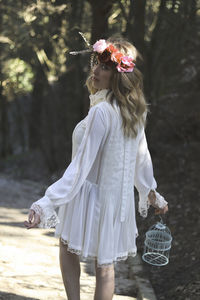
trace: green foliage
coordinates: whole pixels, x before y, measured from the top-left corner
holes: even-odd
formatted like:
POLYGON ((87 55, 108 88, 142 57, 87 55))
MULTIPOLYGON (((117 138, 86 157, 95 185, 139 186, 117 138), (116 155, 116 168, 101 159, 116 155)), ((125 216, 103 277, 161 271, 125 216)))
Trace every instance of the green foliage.
POLYGON ((2 81, 3 91, 4 97, 5 95, 8 100, 11 100, 15 95, 28 93, 32 91, 33 87, 33 79, 34 75, 31 66, 22 60, 18 58, 14 58, 16 59, 10 59, 6 61, 3 65, 2 72, 3 72, 4 80, 2 81))
MULTIPOLYGON (((144 63, 141 67, 145 80, 144 84, 149 101, 156 104, 160 96, 165 94, 174 83, 174 74, 178 73, 183 61, 187 63, 185 57, 188 53, 194 53, 192 41, 198 41, 198 37, 190 39, 191 33, 195 32, 197 26, 192 22, 200 16, 197 7, 197 0, 107 0, 26 0, 0 0, 1 11, 0 20, 1 25, 0 42, 1 51, 0 56, 0 93, 4 95, 0 100, 0 145, 7 145, 0 152, 7 154, 12 144, 9 139, 9 128, 8 115, 10 107, 6 101, 15 98, 21 94, 33 92, 30 110, 30 127, 27 131, 30 136, 27 143, 38 146, 46 150, 47 161, 53 169, 69 149, 70 142, 64 146, 60 147, 64 140, 71 140, 71 132, 75 122, 86 114, 88 107, 87 96, 83 88, 86 76, 89 70, 89 55, 75 56, 69 55, 69 51, 87 48, 78 32, 83 32, 89 41, 120 34, 132 42, 144 57, 144 63), (61 147, 64 154, 59 155, 61 147), (190 52, 187 47, 191 47, 190 52)), ((16 143, 21 144, 24 139, 20 121, 17 126, 17 121, 12 123, 19 128, 20 140, 16 143)), ((23 111, 18 104, 16 114, 23 120, 23 111)), ((199 60, 194 55, 195 62, 199 60)), ((13 100, 12 105, 16 104, 13 100)))
MULTIPOLYGON (((66 43, 66 15, 68 11, 68 5, 63 1, 49 1, 45 0, 35 1, 25 1, 27 2, 10 0, 7 1, 1 0, 2 14, 1 20, 2 26, 0 41, 3 50, 0 58, 1 62, 7 61, 11 58, 17 58, 21 59, 29 64, 35 72, 36 75, 38 69, 42 69, 46 76, 47 80, 52 81, 58 80, 59 76, 66 72, 66 53, 68 50, 66 43)), ((14 86, 15 92, 21 91, 21 86, 16 89, 16 84, 14 86)), ((3 78, 10 74, 3 74, 3 78)), ((16 61, 9 61, 9 64, 16 61)))

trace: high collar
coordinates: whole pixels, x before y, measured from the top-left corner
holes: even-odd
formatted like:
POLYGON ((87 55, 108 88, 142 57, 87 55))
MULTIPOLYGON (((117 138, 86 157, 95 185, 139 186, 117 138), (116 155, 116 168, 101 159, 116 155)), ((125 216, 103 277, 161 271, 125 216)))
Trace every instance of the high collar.
POLYGON ((106 96, 108 91, 110 90, 108 89, 103 89, 98 91, 94 94, 89 95, 90 101, 90 107, 91 107, 102 101, 108 101, 106 96))

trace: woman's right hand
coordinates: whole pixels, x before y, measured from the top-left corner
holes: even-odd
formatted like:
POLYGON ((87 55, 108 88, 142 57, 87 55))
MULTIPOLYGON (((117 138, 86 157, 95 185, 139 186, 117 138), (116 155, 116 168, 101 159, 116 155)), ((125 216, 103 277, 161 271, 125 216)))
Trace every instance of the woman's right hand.
POLYGON ((31 209, 30 210, 28 216, 28 221, 26 221, 24 222, 25 228, 26 226, 28 230, 29 229, 37 227, 37 226, 40 222, 40 218, 39 214, 35 213, 35 211, 31 209))

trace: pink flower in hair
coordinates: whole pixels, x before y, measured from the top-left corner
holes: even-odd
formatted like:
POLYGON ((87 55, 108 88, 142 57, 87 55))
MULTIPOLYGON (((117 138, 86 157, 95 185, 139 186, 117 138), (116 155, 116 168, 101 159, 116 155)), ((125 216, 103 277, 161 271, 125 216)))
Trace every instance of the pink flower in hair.
POLYGON ((94 51, 99 53, 103 53, 104 51, 107 47, 106 41, 103 39, 98 40, 93 46, 93 49, 94 51))
POLYGON ((132 72, 135 66, 135 64, 133 62, 133 58, 128 56, 123 56, 121 59, 121 63, 118 64, 117 67, 118 72, 132 72))

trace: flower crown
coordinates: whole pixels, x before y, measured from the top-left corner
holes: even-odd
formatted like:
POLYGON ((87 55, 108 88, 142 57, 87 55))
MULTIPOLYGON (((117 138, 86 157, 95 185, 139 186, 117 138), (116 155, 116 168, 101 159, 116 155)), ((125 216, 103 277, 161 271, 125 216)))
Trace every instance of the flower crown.
POLYGON ((136 65, 136 61, 130 56, 125 56, 117 49, 110 43, 107 43, 106 40, 102 39, 98 40, 95 44, 91 46, 87 40, 82 32, 79 32, 80 36, 81 35, 88 47, 89 48, 84 50, 78 51, 73 51, 69 53, 73 55, 74 55, 92 52, 97 55, 100 62, 103 63, 110 65, 110 64, 115 66, 118 72, 132 72, 134 68, 136 65))
POLYGON ((135 61, 132 57, 128 56, 124 56, 119 50, 114 47, 110 42, 108 45, 104 39, 100 39, 92 46, 95 53, 97 53, 99 61, 102 63, 107 63, 107 64, 111 63, 115 65, 118 72, 132 72, 135 66, 135 61))

